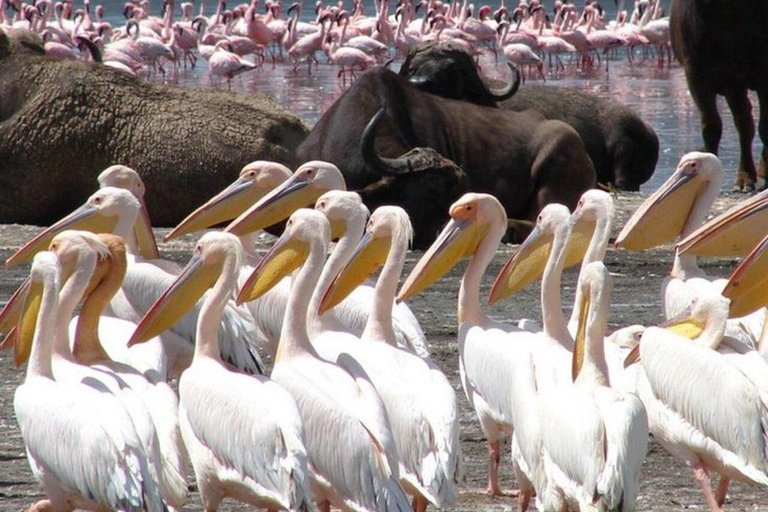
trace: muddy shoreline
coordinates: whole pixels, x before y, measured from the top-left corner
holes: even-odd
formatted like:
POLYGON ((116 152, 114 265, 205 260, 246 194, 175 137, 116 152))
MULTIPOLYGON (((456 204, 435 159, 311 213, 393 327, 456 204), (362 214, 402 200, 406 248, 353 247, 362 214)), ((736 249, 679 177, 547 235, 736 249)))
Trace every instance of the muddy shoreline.
MULTIPOLYGON (((461 415, 461 437, 464 456, 465 480, 458 505, 448 510, 511 510, 518 505, 513 498, 488 498, 484 491, 487 477, 486 444, 474 413, 470 408, 459 382, 456 336, 456 299, 459 279, 465 267, 461 264, 442 280, 408 301, 428 336, 433 359, 444 371, 457 391, 461 415)), ((634 324, 653 325, 661 321, 659 286, 671 268, 672 250, 670 246, 640 253, 609 249, 605 261, 614 276, 613 301, 608 329, 634 324)), ((0 355, 0 511, 21 511, 42 497, 39 485, 34 481, 25 456, 23 444, 13 413, 13 393, 24 377, 23 371, 14 368, 11 355, 4 351, 0 355)), ((638 510, 659 512, 686 509, 707 510, 706 504, 690 470, 670 457, 658 444, 652 441, 643 469, 638 510)), ((540 319, 539 286, 533 285, 489 310, 491 317, 508 320, 527 318, 540 319)), ((768 510, 768 489, 733 482, 725 510, 732 511, 768 510)), ((0 259, 4 260, 41 229, 33 226, 0 225, 0 259)), ((0 270, 0 305, 4 303, 27 275, 28 266, 0 270)), ((163 256, 183 263, 188 259, 197 236, 187 236, 180 240, 159 246, 163 256)), ((616 199, 617 209, 616 232, 645 196, 638 194, 622 194, 616 199)), ((736 259, 707 259, 699 264, 711 276, 726 277, 735 267, 736 259)), ((486 297, 493 279, 513 250, 514 246, 502 246, 484 279, 482 295, 486 297)), ((562 290, 564 306, 569 313, 578 268, 564 272, 562 290)), ((513 482, 508 444, 503 451, 501 477, 503 488, 513 488, 513 482)), ((747 197, 742 195, 720 197, 712 212, 718 213, 747 197)), ((221 511, 244 511, 250 508, 227 500, 221 507, 221 511)), ((192 492, 185 510, 201 510, 198 493, 192 492)), ((405 271, 409 272, 422 253, 414 251, 409 256, 405 271)), ((157 229, 158 241, 169 230, 157 229)), ((265 236, 264 249, 270 246, 265 236)))

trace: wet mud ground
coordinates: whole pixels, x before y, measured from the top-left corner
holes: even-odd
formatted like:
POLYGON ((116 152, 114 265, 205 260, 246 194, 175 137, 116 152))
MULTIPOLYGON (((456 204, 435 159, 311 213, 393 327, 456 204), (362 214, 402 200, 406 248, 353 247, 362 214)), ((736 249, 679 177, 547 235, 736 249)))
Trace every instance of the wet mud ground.
MULTIPOLYGON (((490 498, 485 494, 487 479, 487 446, 478 422, 467 401, 459 382, 456 334, 456 300, 459 282, 466 264, 460 264, 447 276, 409 301, 428 337, 433 360, 442 368, 456 389, 461 415, 461 435, 465 477, 458 504, 449 510, 512 510, 517 508, 516 500, 508 497, 490 498)), ((655 325, 661 321, 659 287, 671 267, 672 251, 670 246, 637 254, 610 248, 605 261, 614 276, 613 302, 609 324, 610 329, 633 324, 655 325)), ((23 444, 13 412, 13 393, 24 377, 23 370, 14 368, 11 355, 4 351, 0 356, 0 511, 20 511, 42 498, 40 487, 33 478, 26 459, 23 444)), ((703 496, 690 470, 667 454, 653 439, 642 472, 638 511, 707 510, 703 496)), ((539 286, 533 285, 488 311, 492 317, 506 320, 524 318, 540 319, 539 286)), ((733 482, 724 510, 732 511, 768 510, 768 489, 733 482)), ((4 261, 22 244, 41 229, 29 226, 1 225, 0 230, 0 260, 4 261)), ((26 267, 0 270, 0 304, 4 304, 29 271, 26 267)), ((185 263, 197 238, 189 235, 182 240, 160 245, 164 257, 185 263)), ((617 198, 616 232, 644 197, 625 193, 617 198)), ((482 296, 486 298, 491 283, 505 261, 514 250, 514 246, 502 246, 485 277, 482 296)), ((700 265, 712 276, 725 277, 735 268, 736 260, 701 260, 700 265)), ((565 271, 563 278, 563 303, 568 313, 571 308, 577 268, 565 271)), ((501 475, 502 486, 507 490, 515 487, 507 443, 503 449, 501 475)), ((202 510, 191 473, 191 492, 185 511, 202 510)), ((729 196, 719 200, 715 206, 716 213, 742 200, 746 196, 729 196)), ((227 500, 221 507, 222 512, 248 510, 246 506, 227 500)), ((422 253, 413 251, 404 270, 409 272, 422 253)), ((158 230, 158 240, 168 230, 158 230)))

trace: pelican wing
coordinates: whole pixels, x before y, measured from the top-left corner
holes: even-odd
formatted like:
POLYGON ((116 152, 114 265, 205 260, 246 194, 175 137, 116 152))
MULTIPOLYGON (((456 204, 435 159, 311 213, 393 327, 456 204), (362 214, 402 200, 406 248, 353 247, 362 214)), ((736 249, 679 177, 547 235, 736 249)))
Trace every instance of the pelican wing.
POLYGON ((620 393, 611 388, 599 387, 595 389, 595 398, 603 423, 606 443, 605 464, 598 480, 598 493, 604 497, 607 509, 628 512, 634 510, 639 488, 640 469, 646 456, 649 432, 647 415, 644 406, 637 396, 627 393, 620 393))
POLYGON ((78 494, 84 501, 97 502, 110 508, 135 512, 151 511, 158 512, 164 508, 151 478, 146 459, 129 417, 110 393, 102 394, 88 386, 60 384, 40 377, 24 384, 17 389, 14 400, 14 406, 33 471, 44 482, 55 480, 65 492, 78 494))
POLYGON ((752 479, 768 485, 768 452, 766 448, 768 428, 768 412, 755 385, 739 370, 725 360, 722 355, 710 349, 693 345, 687 340, 661 329, 651 328, 641 338, 641 358, 644 370, 654 396, 667 407, 690 423, 706 440, 697 442, 692 437, 693 450, 711 450, 710 441, 721 447, 719 456, 727 459, 727 463, 739 468, 752 479))
POLYGON ((340 495, 348 508, 358 511, 377 511, 389 512, 410 510, 410 505, 389 464, 388 456, 378 440, 353 411, 347 407, 343 397, 331 395, 335 378, 323 362, 319 366, 316 361, 293 361, 276 365, 272 375, 273 379, 289 391, 295 400, 300 412, 304 428, 304 438, 314 479, 323 488, 333 489, 333 494, 340 495))
POLYGON ((307 478, 306 451, 302 442, 301 420, 294 401, 282 387, 264 377, 243 375, 228 371, 214 361, 205 360, 194 364, 182 375, 179 388, 182 406, 195 437, 213 453, 220 465, 235 470, 258 495, 269 497, 291 511, 306 509, 311 495, 307 478))

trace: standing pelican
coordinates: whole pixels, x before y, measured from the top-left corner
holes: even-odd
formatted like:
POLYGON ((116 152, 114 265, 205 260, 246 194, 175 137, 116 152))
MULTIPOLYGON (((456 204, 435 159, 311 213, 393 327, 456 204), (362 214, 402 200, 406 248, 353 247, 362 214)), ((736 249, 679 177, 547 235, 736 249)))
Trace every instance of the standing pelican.
POLYGON ((57 333, 59 270, 57 259, 52 253, 42 252, 34 257, 21 327, 33 334, 31 354, 25 381, 15 392, 14 407, 33 474, 42 485, 47 498, 33 506, 31 510, 70 510, 76 507, 87 510, 124 510, 134 512, 161 512, 164 507, 150 474, 148 461, 131 419, 113 395, 93 381, 63 383, 55 379, 52 369, 53 346, 57 333))
POLYGON ((578 324, 573 355, 573 384, 563 385, 541 396, 539 409, 542 444, 548 485, 539 498, 544 504, 544 510, 618 510, 629 512, 634 511, 639 487, 640 469, 646 454, 648 439, 648 420, 642 402, 633 394, 620 392, 610 388, 604 350, 604 332, 610 307, 611 277, 602 262, 593 262, 582 269, 579 281, 581 317, 578 324))
MULTIPOLYGON (((134 229, 142 205, 131 192, 119 188, 105 187, 93 194, 85 204, 35 237, 6 261, 6 265, 22 263, 42 248, 49 237, 67 229, 85 229, 98 232, 110 232, 123 238, 129 248, 136 247, 134 229)), ((158 266, 134 254, 129 254, 128 270, 120 292, 111 302, 109 314, 127 320, 137 323, 155 300, 173 280, 173 276, 158 266)), ((219 334, 223 357, 235 366, 251 373, 261 373, 262 363, 253 345, 253 330, 248 314, 229 304, 222 322, 223 332, 219 334)), ((170 335, 166 333, 162 336, 167 339, 158 349, 163 351, 162 366, 156 369, 163 378, 169 378, 179 373, 191 360, 194 343, 195 324, 200 305, 172 327, 170 335)))
MULTIPOLYGON (((633 250, 642 250, 669 242, 679 236, 684 240, 696 234, 704 223, 705 217, 719 194, 724 173, 719 159, 711 153, 692 152, 683 156, 676 170, 663 186, 651 195, 632 216, 617 237, 615 246, 633 250)), ((694 252, 676 250, 673 268, 662 285, 662 307, 665 318, 672 318, 684 311, 699 293, 712 291, 721 292, 726 280, 712 280, 698 265, 694 252)), ((757 339, 761 326, 748 332, 737 320, 728 324, 728 333, 745 341, 757 339)))
POLYGON ((205 510, 215 511, 224 497, 231 497, 259 508, 305 511, 312 509, 308 477, 307 456, 302 439, 302 426, 298 410, 292 397, 279 385, 263 376, 247 376, 230 370, 222 363, 216 332, 225 307, 235 288, 243 254, 237 237, 224 233, 208 233, 201 238, 188 265, 150 309, 131 338, 131 344, 146 340, 175 323, 210 287, 213 291, 206 296, 198 320, 196 347, 192 363, 181 375, 179 386, 182 433, 190 454, 205 510))
MULTIPOLYGON (((768 486, 768 399, 764 364, 758 380, 739 361, 743 356, 730 357, 715 350, 722 342, 729 310, 728 301, 711 292, 698 299, 681 315, 667 324, 667 329, 650 328, 645 331, 638 346, 627 357, 627 364, 640 360, 643 366, 637 391, 648 412, 650 431, 665 449, 692 469, 702 489, 707 504, 713 512, 720 512, 731 479, 768 486), (713 494, 709 474, 710 470, 722 475, 717 489, 713 494), (696 338, 693 344, 689 338, 696 338)), ((730 294, 735 302, 750 301, 749 290, 737 290, 730 294)))
MULTIPOLYGON (((428 502, 439 508, 455 503, 457 497, 461 455, 456 397, 452 387, 437 365, 397 346, 392 319, 392 310, 398 284, 412 235, 412 228, 407 214, 401 207, 385 206, 377 209, 371 216, 365 234, 348 263, 337 272, 319 304, 321 317, 383 265, 381 274, 377 282, 369 318, 360 341, 353 341, 345 348, 362 366, 379 392, 391 421, 400 460, 401 481, 406 491, 414 497, 414 511, 425 511, 428 502)), ((332 201, 327 192, 319 201, 332 201)), ((333 209, 324 204, 323 209, 333 209)))
POLYGON ((468 193, 453 204, 449 212, 451 219, 433 244, 420 260, 400 289, 397 300, 402 301, 424 289, 447 272, 464 257, 471 257, 462 279, 458 299, 459 347, 459 366, 462 384, 468 399, 479 418, 483 432, 488 440, 489 469, 488 492, 493 495, 503 495, 498 483, 498 471, 500 460, 500 441, 504 435, 511 435, 513 430, 513 411, 517 405, 513 400, 513 377, 515 362, 526 356, 524 340, 534 337, 532 333, 492 321, 482 310, 480 304, 480 282, 506 231, 507 219, 503 206, 496 198, 488 194, 468 193))
POLYGON ((342 355, 336 364, 322 360, 312 345, 307 332, 307 311, 313 290, 321 273, 331 234, 329 222, 322 214, 313 210, 301 209, 292 214, 281 237, 264 257, 240 291, 239 302, 259 296, 291 272, 300 268, 293 281, 271 379, 286 388, 296 401, 304 427, 304 437, 310 464, 314 496, 323 512, 329 511, 331 505, 346 511, 379 511, 412 510, 399 483, 399 464, 396 453, 385 448, 393 445, 391 425, 381 400, 362 369, 351 357, 342 355))
MULTIPOLYGON (((283 183, 234 220, 225 230, 239 236, 264 228, 284 220, 297 208, 314 204, 322 194, 332 190, 346 190, 344 177, 335 165, 320 161, 310 161, 299 167, 291 178, 283 183)), ((415 317, 405 304, 395 306, 393 313, 398 344, 407 348, 422 356, 428 356, 425 336, 415 317)), ((358 336, 363 332, 368 313, 372 289, 369 287, 353 293, 344 303, 344 315, 338 315, 336 326, 358 336), (363 295, 360 299, 356 298, 359 294, 363 295)), ((342 220, 334 231, 334 236, 339 236, 345 224, 342 220)))

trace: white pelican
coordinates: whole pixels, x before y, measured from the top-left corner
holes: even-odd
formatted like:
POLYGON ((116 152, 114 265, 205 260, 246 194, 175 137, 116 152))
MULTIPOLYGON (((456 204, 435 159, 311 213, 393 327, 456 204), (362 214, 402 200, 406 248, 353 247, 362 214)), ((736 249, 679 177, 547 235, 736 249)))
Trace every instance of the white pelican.
MULTIPOLYGON (((685 238, 699 228, 703 223, 706 215, 719 194, 723 173, 719 159, 711 153, 691 152, 682 157, 675 171, 665 183, 647 199, 633 214, 617 237, 615 246, 638 251, 668 243, 679 236, 685 238)), ((662 285, 662 307, 665 318, 671 318, 681 313, 689 305, 697 290, 712 288, 712 282, 698 266, 695 256, 676 253, 672 270, 662 285)))
POLYGON ((577 329, 573 359, 573 384, 566 384, 542 395, 539 400, 540 425, 545 469, 547 474, 547 488, 540 491, 539 500, 544 503, 543 510, 618 510, 629 512, 634 511, 639 487, 640 469, 646 454, 648 439, 648 420, 642 402, 633 394, 616 391, 610 387, 604 349, 604 335, 610 304, 612 283, 610 275, 602 262, 593 262, 582 269, 578 285, 581 291, 579 295, 581 315, 577 329))
MULTIPOLYGON (((239 236, 264 228, 282 221, 297 208, 314 204, 322 194, 332 190, 346 190, 344 177, 335 165, 320 161, 311 161, 300 166, 291 178, 283 183, 234 220, 225 230, 239 236)), ((425 336, 414 315, 406 305, 398 305, 393 310, 395 329, 399 345, 410 349, 420 355, 428 355, 425 336)), ((362 288, 352 293, 345 302, 343 315, 338 315, 338 320, 344 330, 357 335, 361 334, 364 328, 370 305, 371 287, 366 290, 362 288)), ((334 229, 334 235, 339 236, 343 223, 334 229)))
POLYGON ((424 289, 447 272, 464 257, 471 257, 461 282, 458 305, 459 340, 459 365, 462 384, 468 399, 477 414, 489 446, 489 471, 488 492, 494 495, 503 495, 498 485, 498 471, 500 460, 500 441, 503 435, 511 435, 513 430, 513 412, 519 404, 513 402, 513 369, 516 361, 528 355, 522 347, 524 339, 534 337, 532 333, 493 321, 482 311, 479 298, 481 278, 493 258, 507 227, 506 212, 498 200, 489 194, 468 193, 453 204, 449 212, 451 219, 437 239, 417 264, 401 288, 397 300, 402 301, 424 289))
POLYGON ((73 352, 76 362, 113 373, 132 390, 145 406, 154 425, 162 457, 161 461, 160 492, 166 504, 173 510, 181 510, 186 500, 187 492, 187 455, 179 430, 178 401, 172 388, 156 375, 147 375, 125 363, 113 360, 103 348, 101 340, 112 339, 111 346, 127 346, 127 342, 136 327, 133 323, 114 318, 102 317, 102 312, 114 294, 120 289, 127 267, 125 243, 119 237, 109 234, 96 235, 88 232, 76 231, 66 231, 54 237, 49 249, 56 254, 63 266, 70 260, 81 261, 90 253, 96 254, 97 260, 79 315, 70 324, 70 334, 74 330, 73 352))
POLYGON ((766 389, 758 386, 743 370, 730 362, 729 358, 715 350, 722 340, 728 309, 728 302, 710 293, 717 300, 697 300, 689 317, 671 320, 668 329, 648 328, 626 361, 628 365, 639 358, 643 364, 637 391, 646 408, 651 432, 667 451, 690 467, 702 488, 707 504, 713 512, 720 512, 731 479, 768 486, 768 406, 766 389), (711 470, 721 475, 717 491, 713 493, 708 475, 711 470), (694 343, 687 338, 697 337, 694 343))
MULTIPOLYGON (((720 257, 745 257, 759 245, 766 233, 765 226, 768 209, 768 191, 764 191, 737 205, 712 219, 687 237, 679 242, 677 248, 681 255, 720 257)), ((754 338, 759 340, 765 327, 764 319, 768 311, 764 307, 748 315, 734 315, 739 319, 732 321, 743 326, 754 338)))
POLYGON ((237 296, 239 301, 257 297, 294 270, 301 268, 294 278, 271 379, 286 388, 296 401, 304 427, 304 438, 310 464, 314 495, 321 511, 328 512, 331 505, 346 511, 377 511, 412 510, 399 483, 399 464, 396 453, 385 448, 393 445, 392 432, 386 412, 380 398, 358 364, 349 356, 339 358, 338 365, 320 359, 308 338, 306 319, 311 296, 323 267, 331 233, 329 222, 322 214, 313 210, 301 209, 292 214, 283 234, 258 265, 237 296))
MULTIPOLYGON (((244 166, 236 180, 189 215, 163 239, 166 241, 231 220, 257 202, 265 195, 290 178, 291 174, 290 169, 279 163, 268 161, 255 161, 244 166)), ((290 279, 285 279, 260 298, 246 303, 244 307, 249 311, 256 327, 256 342, 271 358, 275 355, 286 304, 290 289, 290 279)), ((239 236, 245 255, 239 283, 242 284, 262 257, 256 251, 255 240, 260 231, 255 231, 239 236)))
POLYGON ((151 308, 131 338, 131 344, 145 340, 170 326, 195 304, 209 287, 213 291, 206 296, 198 321, 195 354, 191 365, 182 373, 179 383, 181 425, 183 436, 191 457, 205 511, 216 511, 223 498, 230 497, 260 508, 302 511, 312 510, 306 451, 302 439, 302 425, 296 403, 285 389, 264 376, 249 376, 229 370, 221 360, 216 331, 225 307, 235 288, 243 254, 239 241, 232 235, 224 233, 208 233, 201 238, 188 265, 151 308))
MULTIPOLYGON (((503 272, 507 274, 506 283, 502 283, 503 277, 497 278, 498 287, 491 294, 491 303, 501 299, 501 295, 512 294, 543 274, 551 264, 550 280, 542 280, 541 287, 542 315, 555 323, 556 329, 550 329, 550 335, 561 335, 566 349, 571 345, 562 328, 563 316, 559 313, 562 309, 559 300, 560 279, 561 271, 554 274, 558 257, 563 259, 562 266, 566 267, 582 261, 579 277, 590 263, 604 260, 615 215, 613 200, 609 193, 595 189, 584 192, 569 219, 565 220, 566 210, 559 206, 554 206, 543 213, 542 219, 555 215, 538 230, 531 234, 530 239, 511 259, 503 272), (550 232, 549 237, 540 240, 536 238, 550 232), (563 239, 567 239, 567 248, 562 245, 563 239), (569 235, 566 229, 566 223, 570 225, 569 235)), ((628 350, 635 346, 643 327, 634 325, 620 329, 606 339, 605 350, 611 386, 623 391, 632 392, 636 381, 636 368, 624 369, 623 362, 628 350)), ((577 286, 572 312, 566 327, 571 340, 575 336, 581 312, 581 288, 577 286)), ((566 377, 570 356, 563 353, 560 368, 567 371, 561 377, 566 377)))
POLYGON ((47 498, 33 506, 34 510, 68 510, 76 507, 87 510, 119 509, 134 512, 161 512, 164 507, 150 474, 149 465, 130 418, 117 400, 93 382, 62 383, 55 380, 52 368, 52 346, 57 335, 58 281, 59 268, 56 257, 47 251, 34 257, 22 326, 33 331, 32 352, 25 381, 15 392, 14 407, 33 474, 40 481, 47 498))
MULTIPOLYGON (((651 195, 631 217, 616 239, 616 246, 632 250, 641 250, 670 242, 679 235, 684 241, 700 231, 706 215, 719 194, 724 172, 718 158, 711 153, 692 152, 683 156, 676 170, 663 186, 651 195)), ((662 309, 666 318, 672 318, 684 311, 699 293, 712 291, 719 293, 725 284, 725 279, 712 280, 697 264, 697 259, 693 252, 676 250, 673 268, 662 286, 662 309)), ((751 320, 735 319, 729 320, 727 327, 728 334, 752 345, 759 336, 762 326, 762 314, 751 320)), ((751 201, 746 206, 755 206, 751 201)))
MULTIPOLYGON (((161 259, 152 228, 152 224, 144 200, 144 195, 146 191, 146 187, 139 175, 134 169, 123 165, 112 165, 100 173, 97 178, 100 188, 111 187, 122 188, 131 192, 141 203, 140 213, 134 227, 134 232, 136 247, 129 248, 133 254, 140 254, 145 260, 161 260, 161 259)), ((179 269, 173 263, 162 260, 167 265, 166 269, 172 273, 177 273, 179 269)))
MULTIPOLYGON (((106 186, 93 194, 85 204, 35 237, 6 261, 6 265, 22 263, 43 247, 46 241, 53 235, 67 229, 85 229, 98 232, 110 232, 123 238, 129 248, 136 247, 134 229, 141 207, 140 202, 127 190, 106 186)), ((148 261, 135 254, 129 254, 129 266, 121 290, 110 304, 109 315, 137 323, 154 301, 175 278, 152 261, 148 261)), ((221 355, 231 364, 250 373, 261 373, 262 364, 257 353, 252 345, 254 334, 249 315, 230 304, 226 309, 220 336, 221 355)), ((194 343, 195 325, 200 306, 198 305, 180 321, 172 327, 170 333, 163 333, 163 345, 153 344, 153 350, 162 351, 156 371, 164 378, 169 378, 179 373, 191 360, 194 343)))
MULTIPOLYGON (((379 268, 384 267, 377 282, 370 315, 360 341, 354 340, 343 348, 361 364, 379 393, 390 418, 400 460, 401 483, 407 492, 414 496, 414 511, 419 512, 426 510, 428 502, 439 508, 454 504, 457 498, 460 475, 461 451, 459 439, 459 418, 454 390, 437 365, 397 346, 392 319, 392 310, 399 280, 412 236, 412 228, 407 213, 400 207, 382 206, 372 214, 364 236, 355 250, 353 257, 333 278, 331 285, 325 292, 319 305, 321 317, 379 268)), ((335 209, 330 205, 319 206, 320 201, 334 201, 330 191, 318 200, 318 207, 330 213, 335 209)), ((326 353, 336 347, 320 346, 313 341, 320 354, 327 358, 326 353)))

